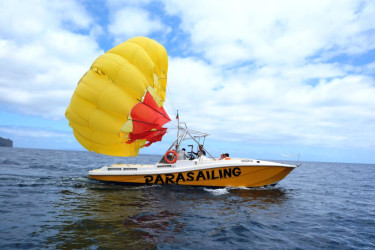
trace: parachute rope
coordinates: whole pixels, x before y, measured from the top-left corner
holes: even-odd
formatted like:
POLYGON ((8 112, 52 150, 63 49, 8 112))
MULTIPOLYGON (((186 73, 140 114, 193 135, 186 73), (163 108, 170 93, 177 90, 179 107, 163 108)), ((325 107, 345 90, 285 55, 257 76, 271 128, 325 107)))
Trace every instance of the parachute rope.
POLYGON ((171 86, 167 86, 166 92, 167 91, 168 98, 165 98, 168 100, 168 104, 176 116, 177 114, 177 109, 175 108, 171 92, 170 87, 171 86))

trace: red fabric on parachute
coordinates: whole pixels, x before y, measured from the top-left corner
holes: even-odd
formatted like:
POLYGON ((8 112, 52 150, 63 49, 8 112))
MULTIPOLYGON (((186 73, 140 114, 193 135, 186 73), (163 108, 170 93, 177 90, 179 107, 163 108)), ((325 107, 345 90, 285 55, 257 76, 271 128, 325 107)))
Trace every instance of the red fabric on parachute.
POLYGON ((133 134, 131 140, 130 140, 126 143, 131 143, 138 139, 145 139, 149 142, 143 146, 147 146, 146 147, 157 141, 161 141, 162 138, 167 131, 167 128, 161 128, 161 129, 154 131, 147 131, 143 133, 137 134, 133 134))
POLYGON ((130 116, 132 117, 133 127, 133 131, 129 135, 129 139, 126 143, 131 143, 138 139, 145 139, 149 142, 143 146, 147 146, 146 147, 152 144, 153 142, 160 141, 164 134, 166 133, 167 129, 161 127, 166 123, 170 121, 170 119, 168 115, 165 111, 163 107, 159 107, 150 93, 147 91, 144 98, 143 102, 138 103, 131 109, 130 116))
POLYGON ((163 140, 162 139, 162 138, 167 131, 167 129, 165 128, 161 128, 166 130, 162 133, 157 134, 159 135, 154 134, 156 135, 151 139, 150 138, 149 142, 144 145, 144 147, 148 147, 149 146, 153 143, 159 141, 163 140))

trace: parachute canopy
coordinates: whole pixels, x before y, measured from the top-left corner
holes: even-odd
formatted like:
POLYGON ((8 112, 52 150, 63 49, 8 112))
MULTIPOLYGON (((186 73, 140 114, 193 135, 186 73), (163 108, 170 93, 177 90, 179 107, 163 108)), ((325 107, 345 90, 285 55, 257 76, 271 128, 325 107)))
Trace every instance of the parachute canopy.
POLYGON ((168 57, 165 48, 155 41, 145 37, 135 37, 115 47, 96 59, 89 70, 80 80, 65 114, 73 131, 75 137, 87 150, 114 156, 138 156, 139 149, 160 140, 168 129, 161 127, 170 120, 163 107, 166 93, 168 62, 168 57))

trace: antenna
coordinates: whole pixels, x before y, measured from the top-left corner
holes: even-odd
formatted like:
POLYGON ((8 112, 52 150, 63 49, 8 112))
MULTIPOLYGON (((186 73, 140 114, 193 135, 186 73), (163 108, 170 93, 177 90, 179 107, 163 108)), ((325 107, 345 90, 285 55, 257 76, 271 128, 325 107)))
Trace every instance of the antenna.
POLYGON ((300 162, 300 153, 298 153, 298 158, 297 167, 301 166, 302 164, 300 162))

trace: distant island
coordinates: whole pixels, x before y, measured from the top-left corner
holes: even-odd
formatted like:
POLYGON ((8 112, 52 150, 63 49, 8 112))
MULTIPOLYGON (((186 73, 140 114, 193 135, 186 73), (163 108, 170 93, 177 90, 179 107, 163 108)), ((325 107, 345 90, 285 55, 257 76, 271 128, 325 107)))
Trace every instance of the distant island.
POLYGON ((13 147, 13 141, 9 139, 7 139, 0 137, 0 147, 13 147))

